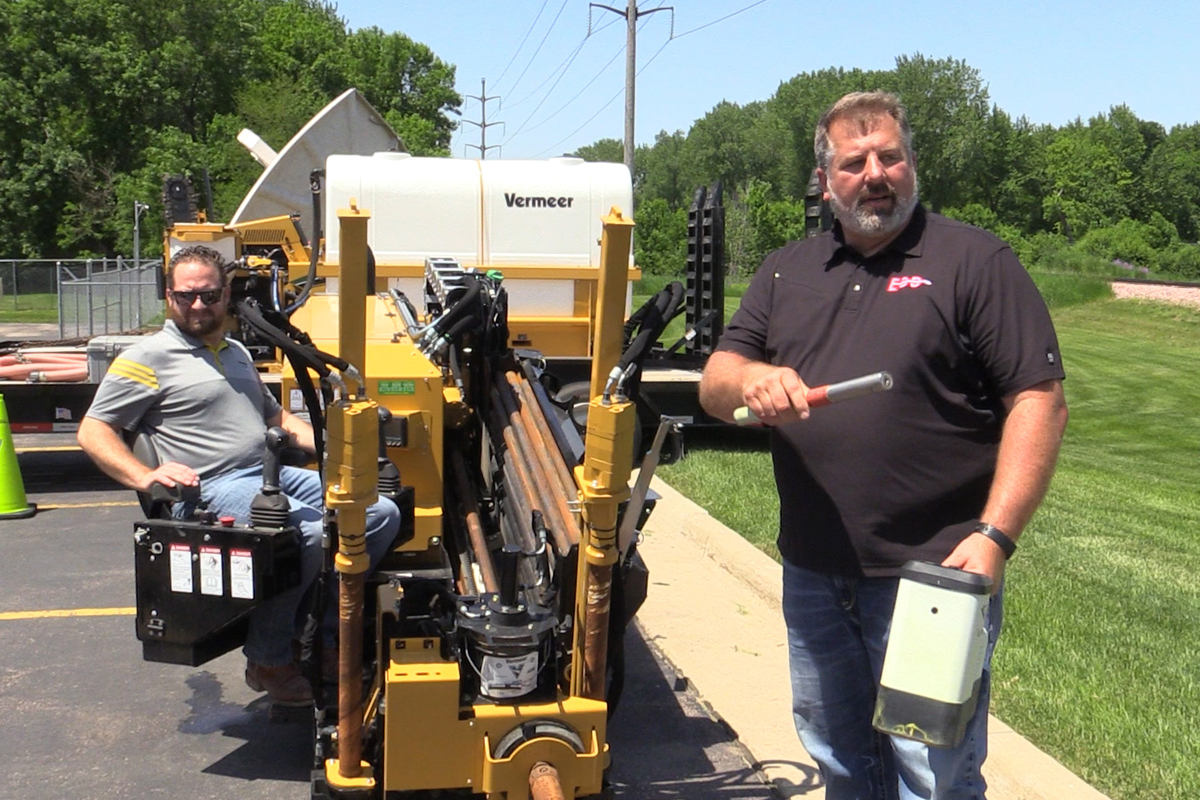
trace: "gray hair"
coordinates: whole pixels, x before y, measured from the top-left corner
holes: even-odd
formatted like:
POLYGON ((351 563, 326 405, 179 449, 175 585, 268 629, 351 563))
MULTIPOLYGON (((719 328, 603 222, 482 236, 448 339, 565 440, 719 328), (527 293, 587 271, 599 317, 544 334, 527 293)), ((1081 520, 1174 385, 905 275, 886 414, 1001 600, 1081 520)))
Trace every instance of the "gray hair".
POLYGON ((832 105, 822 116, 817 126, 814 141, 814 151, 817 167, 827 171, 833 157, 833 148, 829 138, 829 129, 834 121, 845 118, 861 122, 883 115, 891 117, 898 123, 909 162, 913 162, 912 133, 905 108, 896 95, 880 90, 870 92, 856 92, 845 95, 832 105))

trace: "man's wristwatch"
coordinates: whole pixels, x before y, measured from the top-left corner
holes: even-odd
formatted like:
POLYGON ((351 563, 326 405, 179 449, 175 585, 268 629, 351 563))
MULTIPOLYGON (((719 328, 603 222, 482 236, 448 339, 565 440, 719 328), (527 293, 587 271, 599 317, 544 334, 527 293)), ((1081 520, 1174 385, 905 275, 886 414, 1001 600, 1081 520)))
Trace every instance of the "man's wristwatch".
POLYGON ((1015 542, 999 528, 991 524, 984 522, 980 522, 973 528, 973 532, 981 534, 988 538, 999 546, 1003 552, 1006 559, 1010 559, 1015 552, 1017 546, 1015 542))

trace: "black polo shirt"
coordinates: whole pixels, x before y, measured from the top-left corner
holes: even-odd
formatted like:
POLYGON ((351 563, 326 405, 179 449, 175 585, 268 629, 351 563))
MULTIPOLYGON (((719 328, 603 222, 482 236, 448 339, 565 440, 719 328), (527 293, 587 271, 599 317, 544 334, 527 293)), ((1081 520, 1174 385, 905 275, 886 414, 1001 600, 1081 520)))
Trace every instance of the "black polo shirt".
POLYGON ((965 537, 983 509, 993 477, 1004 412, 1001 398, 1064 374, 1055 332, 1045 305, 1032 280, 1008 246, 989 233, 917 208, 908 227, 882 251, 866 259, 844 244, 840 229, 788 245, 766 257, 717 347, 756 360, 793 367, 808 386, 819 386, 887 369, 894 378, 894 390, 814 410, 808 420, 771 429, 774 469, 781 502, 779 548, 786 559, 798 566, 833 575, 893 576, 909 558, 940 562, 965 537))

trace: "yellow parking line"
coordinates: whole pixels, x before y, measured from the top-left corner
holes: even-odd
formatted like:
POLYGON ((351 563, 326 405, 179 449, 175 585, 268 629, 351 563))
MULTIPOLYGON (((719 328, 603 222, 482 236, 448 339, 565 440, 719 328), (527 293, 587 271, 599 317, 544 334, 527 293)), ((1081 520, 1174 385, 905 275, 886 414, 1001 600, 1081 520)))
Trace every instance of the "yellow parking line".
POLYGON ((43 618, 64 617, 117 616, 131 616, 136 614, 136 607, 117 607, 115 608, 99 608, 65 609, 11 612, 0 612, 0 620, 39 619, 43 618))
POLYGON ((113 501, 109 502, 80 503, 72 504, 46 504, 38 503, 38 511, 56 509, 90 508, 107 507, 128 507, 140 505, 136 502, 130 501, 113 501))

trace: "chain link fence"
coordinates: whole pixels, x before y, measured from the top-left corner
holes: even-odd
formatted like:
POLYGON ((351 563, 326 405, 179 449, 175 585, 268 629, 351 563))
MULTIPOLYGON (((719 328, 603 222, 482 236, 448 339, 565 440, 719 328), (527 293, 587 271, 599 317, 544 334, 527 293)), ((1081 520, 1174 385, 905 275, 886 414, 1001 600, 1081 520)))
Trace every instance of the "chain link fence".
POLYGON ((59 337, 63 339, 80 338, 123 332, 162 323, 164 308, 159 296, 158 282, 162 264, 159 259, 142 259, 138 265, 132 259, 112 258, 69 260, 30 260, 0 259, 0 322, 57 324, 59 337))

